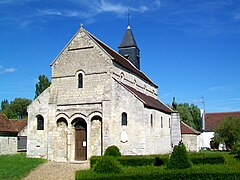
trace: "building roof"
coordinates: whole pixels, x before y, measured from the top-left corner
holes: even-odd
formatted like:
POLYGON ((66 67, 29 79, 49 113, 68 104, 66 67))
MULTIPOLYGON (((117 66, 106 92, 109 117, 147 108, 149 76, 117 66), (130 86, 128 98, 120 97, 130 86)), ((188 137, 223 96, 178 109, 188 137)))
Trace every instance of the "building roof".
POLYGON ((204 116, 205 127, 204 130, 207 131, 214 131, 214 130, 223 119, 224 121, 224 118, 229 117, 240 117, 240 111, 236 112, 221 112, 209 113, 205 113, 204 116))
POLYGON ((156 88, 158 88, 158 86, 153 82, 142 72, 135 67, 129 60, 125 58, 121 55, 109 47, 101 41, 98 39, 93 35, 84 29, 85 32, 90 35, 90 37, 94 39, 94 41, 100 45, 111 57, 112 55, 113 60, 119 64, 123 67, 127 69, 138 76, 143 79, 150 84, 156 88))
POLYGON ((172 109, 171 109, 163 103, 157 99, 140 92, 134 88, 130 86, 116 80, 119 84, 120 84, 126 89, 130 92, 140 100, 141 100, 146 107, 152 108, 168 114, 171 114, 172 113, 172 109))
POLYGON ((181 122, 181 134, 193 134, 197 135, 202 134, 200 132, 189 126, 185 123, 183 122, 181 122))
POLYGON ((17 133, 21 131, 27 124, 27 120, 9 120, 4 114, 0 114, 0 132, 6 132, 17 133))
POLYGON ((128 26, 121 43, 120 44, 118 48, 122 48, 133 47, 137 47, 135 48, 139 49, 136 42, 132 32, 130 26, 128 26))

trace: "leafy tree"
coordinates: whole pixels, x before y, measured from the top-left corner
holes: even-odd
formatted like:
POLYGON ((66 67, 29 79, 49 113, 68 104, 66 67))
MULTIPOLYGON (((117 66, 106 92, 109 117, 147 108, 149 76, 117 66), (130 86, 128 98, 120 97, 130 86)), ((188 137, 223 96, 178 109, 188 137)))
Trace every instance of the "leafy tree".
POLYGON ((195 129, 199 131, 201 130, 201 114, 200 110, 197 106, 193 104, 189 105, 188 103, 182 103, 177 105, 176 109, 180 114, 181 121, 185 122, 187 124, 195 129))
POLYGON ((232 146, 239 142, 240 142, 240 117, 237 118, 227 117, 222 121, 221 121, 217 127, 214 132, 214 141, 219 142, 225 142, 227 148, 230 149, 232 148, 232 146))
POLYGON ((41 74, 38 78, 38 80, 39 80, 37 84, 36 83, 35 98, 36 98, 47 88, 51 85, 51 83, 47 77, 48 76, 42 75, 41 74))
POLYGON ((13 100, 10 104, 10 109, 13 113, 14 114, 16 115, 14 116, 18 116, 14 118, 21 118, 19 119, 26 118, 27 116, 27 107, 32 101, 28 99, 24 98, 15 98, 14 101, 13 100))
POLYGON ((1 111, 1 113, 6 115, 8 119, 16 119, 17 117, 17 113, 13 112, 10 108, 10 106, 5 107, 7 108, 3 108, 5 109, 1 111))
POLYGON ((9 103, 7 99, 4 99, 1 103, 1 108, 2 112, 5 108, 9 107, 9 103))

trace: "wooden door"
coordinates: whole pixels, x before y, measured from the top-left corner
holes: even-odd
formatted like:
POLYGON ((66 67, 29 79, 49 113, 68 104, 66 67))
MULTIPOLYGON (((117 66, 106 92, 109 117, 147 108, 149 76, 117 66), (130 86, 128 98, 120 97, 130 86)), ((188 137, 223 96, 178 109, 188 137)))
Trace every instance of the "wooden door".
POLYGON ((87 158, 87 144, 86 129, 84 128, 78 128, 80 129, 75 129, 75 160, 86 160, 87 158))

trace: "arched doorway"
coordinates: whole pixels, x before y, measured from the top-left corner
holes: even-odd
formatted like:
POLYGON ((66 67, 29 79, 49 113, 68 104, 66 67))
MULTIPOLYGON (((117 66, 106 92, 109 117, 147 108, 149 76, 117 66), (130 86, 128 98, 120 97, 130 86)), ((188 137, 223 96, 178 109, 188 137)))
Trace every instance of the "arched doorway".
POLYGON ((56 141, 55 153, 55 157, 57 161, 66 162, 67 160, 67 144, 68 124, 66 119, 64 118, 59 118, 57 121, 57 130, 56 141))
POLYGON ((91 129, 90 134, 91 132, 90 141, 91 145, 90 146, 91 149, 90 150, 91 156, 101 156, 103 151, 102 146, 103 146, 102 143, 102 118, 100 116, 96 115, 91 118, 91 127, 90 127, 91 129))
POLYGON ((74 125, 75 131, 75 160, 78 161, 83 160, 87 160, 87 125, 84 119, 80 118, 77 118, 73 120, 72 124, 74 125))

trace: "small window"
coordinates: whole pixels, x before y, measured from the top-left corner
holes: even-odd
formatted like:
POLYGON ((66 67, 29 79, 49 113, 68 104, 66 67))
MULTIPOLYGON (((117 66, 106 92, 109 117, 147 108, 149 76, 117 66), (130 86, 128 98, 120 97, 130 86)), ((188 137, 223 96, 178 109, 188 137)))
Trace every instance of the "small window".
POLYGON ((161 117, 161 128, 163 128, 163 117, 161 117))
POLYGON ((151 127, 153 127, 153 115, 151 113, 150 120, 151 127))
POLYGON ((84 74, 80 73, 78 75, 78 88, 83 88, 83 75, 84 74))
POLYGON ((122 113, 122 126, 125 126, 123 125, 127 126, 127 115, 124 111, 124 113, 122 113))
POLYGON ((37 117, 37 130, 44 130, 44 120, 43 116, 39 115, 37 117))
POLYGON ((124 74, 123 71, 120 75, 121 81, 122 83, 124 79, 124 74))
POLYGON ((125 54, 124 56, 127 60, 129 58, 129 54, 125 54))
POLYGON ((171 119, 169 117, 169 128, 171 128, 171 119))

